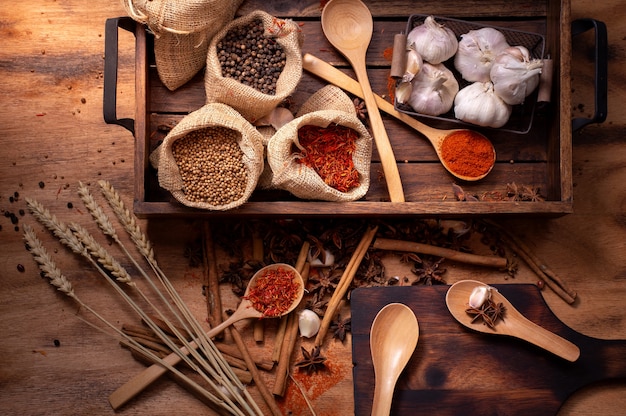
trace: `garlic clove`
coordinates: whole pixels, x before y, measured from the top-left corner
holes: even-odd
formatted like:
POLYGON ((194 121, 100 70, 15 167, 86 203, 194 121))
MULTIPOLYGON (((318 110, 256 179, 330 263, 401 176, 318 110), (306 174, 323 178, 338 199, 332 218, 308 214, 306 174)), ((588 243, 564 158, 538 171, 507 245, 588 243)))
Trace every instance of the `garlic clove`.
POLYGON ((299 319, 298 323, 301 336, 308 338, 315 336, 319 331, 321 324, 321 320, 318 315, 314 312, 308 309, 303 309, 299 314, 299 319))
POLYGON ((479 309, 486 301, 490 299, 491 295, 491 287, 482 285, 474 288, 470 295, 468 303, 471 308, 479 309))
POLYGON ((421 56, 423 60, 432 64, 438 64, 445 61, 453 56, 457 52, 458 42, 456 36, 452 30, 437 22, 432 16, 428 16, 422 24, 415 27, 411 30, 407 36, 407 48, 413 49, 421 56))
POLYGON ((410 97, 412 92, 413 86, 410 82, 401 81, 396 87, 395 94, 396 99, 398 103, 403 104, 407 103, 410 97))
POLYGON ((333 254, 330 250, 326 250, 314 259, 310 249, 307 255, 307 260, 310 264, 311 267, 329 267, 334 264, 335 258, 333 254))
POLYGON ((422 57, 413 49, 409 49, 406 53, 406 65, 404 74, 401 80, 405 82, 410 82, 421 69, 423 64, 422 57))

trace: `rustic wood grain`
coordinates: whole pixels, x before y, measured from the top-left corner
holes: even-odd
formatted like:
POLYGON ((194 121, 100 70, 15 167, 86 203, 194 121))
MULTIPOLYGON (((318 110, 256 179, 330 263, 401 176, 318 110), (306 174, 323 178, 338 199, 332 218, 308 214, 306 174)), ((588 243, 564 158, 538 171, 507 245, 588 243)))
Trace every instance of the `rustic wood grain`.
MULTIPOLYGON (((20 216, 26 197, 38 199, 63 220, 91 224, 76 194, 78 180, 93 186, 98 179, 109 179, 131 207, 134 197, 134 138, 124 128, 105 124, 102 117, 102 81, 105 19, 124 15, 124 9, 117 1, 35 0, 5 4, 0 10, 0 95, 2 99, 0 149, 0 209, 19 218, 18 226, 31 223, 83 299, 121 324, 137 321, 88 266, 55 242, 28 214, 20 216)), ((143 368, 115 340, 94 330, 76 318, 77 308, 40 278, 36 267, 9 218, 0 215, 0 317, 2 369, 0 373, 0 413, 10 415, 56 414, 131 415, 210 414, 203 404, 167 378, 160 381, 117 414, 107 404, 108 395, 143 368), (20 263, 26 271, 17 271, 20 263)), ((624 242, 626 238, 624 173, 626 55, 624 46, 625 26, 622 1, 572 0, 572 18, 591 17, 605 21, 609 29, 609 113, 606 123, 589 126, 573 136, 573 214, 554 219, 512 217, 501 221, 527 242, 533 250, 577 291, 580 299, 570 307, 549 291, 542 292, 550 307, 564 324, 586 335, 606 339, 626 338, 626 317, 622 303, 626 297, 624 242)), ((198 229, 192 219, 142 219, 164 269, 199 318, 207 312, 201 289, 201 272, 189 268, 182 250, 198 229)), ((344 345, 331 341, 326 352, 333 376, 296 377, 315 396, 313 402, 319 415, 348 414, 354 413, 350 336, 344 345), (328 387, 316 390, 315 383, 328 387)), ((508 15, 545 14, 545 10, 532 10, 535 1, 511 2, 474 1, 470 7, 455 7, 453 3, 429 1, 367 2, 376 12, 392 15, 414 4, 417 12, 463 17, 505 9, 508 15)), ((559 416, 621 415, 626 407, 626 385, 623 381, 592 386, 574 394, 559 411, 559 416)), ((573 50, 572 83, 572 114, 586 117, 593 111, 590 39, 586 38, 573 50)), ((134 38, 120 30, 120 63, 117 116, 135 118, 134 38)), ((263 5, 287 16, 299 9, 312 20, 319 15, 319 2, 266 1, 263 5)), ((448 281, 479 276, 495 284, 506 281, 501 273, 448 264, 448 281)), ((288 389, 287 403, 305 414, 305 408, 296 389, 288 389)), ((523 265, 513 282, 534 283, 536 276, 523 265)), ((390 264, 388 273, 411 273, 399 264, 390 264)), ((265 345, 250 345, 259 354, 272 351, 268 340, 265 345)), ((251 10, 259 3, 247 0, 241 10, 251 10)), ((414 151, 428 157, 427 148, 414 151)))

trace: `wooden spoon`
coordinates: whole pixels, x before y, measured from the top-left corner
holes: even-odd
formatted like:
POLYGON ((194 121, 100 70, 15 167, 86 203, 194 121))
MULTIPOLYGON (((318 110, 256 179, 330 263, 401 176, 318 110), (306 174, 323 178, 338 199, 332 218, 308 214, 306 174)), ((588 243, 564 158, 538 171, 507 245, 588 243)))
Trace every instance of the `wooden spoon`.
MULTIPOLYGON (((469 131, 466 129, 451 129, 447 130, 437 129, 424 124, 407 114, 397 111, 392 104, 378 95, 374 95, 375 100, 379 109, 383 111, 408 125, 426 137, 432 144, 443 166, 454 176, 465 181, 476 181, 485 177, 492 169, 496 160, 496 153, 490 141, 482 135, 486 142, 490 144, 492 149, 493 157, 491 165, 486 172, 477 176, 472 176, 462 175, 454 171, 443 157, 441 152, 442 144, 446 137, 455 132, 464 131, 469 131)), ((308 53, 303 56, 303 68, 315 75, 341 88, 358 97, 363 98, 363 93, 358 82, 338 69, 326 62, 308 53)), ((480 133, 473 131, 474 135, 480 133)))
POLYGON ((478 321, 472 322, 472 317, 465 312, 469 308, 468 303, 471 292, 478 286, 489 286, 481 282, 472 280, 462 280, 452 285, 446 295, 446 303, 449 310, 456 320, 465 326, 476 331, 490 334, 503 335, 519 338, 546 350, 571 362, 576 361, 580 355, 580 350, 576 345, 547 330, 525 318, 507 299, 494 288, 491 289, 491 299, 497 303, 501 303, 507 308, 502 319, 497 321, 493 329, 478 321))
MULTIPOLYGON (((251 301, 246 298, 252 288, 256 287, 256 280, 267 273, 268 271, 280 268, 292 272, 294 281, 298 283, 298 292, 296 297, 288 309, 279 316, 285 315, 295 309, 302 299, 304 292, 304 284, 301 276, 296 269, 289 265, 285 264, 274 264, 262 268, 251 278, 243 298, 236 311, 227 319, 207 332, 206 336, 209 338, 216 336, 229 326, 238 321, 249 318, 266 318, 263 312, 254 308, 251 301)), ((120 387, 109 396, 110 405, 115 409, 119 408, 168 371, 167 368, 159 364, 153 364, 120 387)), ((164 358, 165 362, 173 366, 179 363, 182 359, 175 351, 164 358)), ((183 354, 188 355, 189 351, 185 346, 180 349, 183 354)), ((189 345, 194 348, 198 346, 194 340, 189 345)))
POLYGON ((323 31, 330 43, 346 57, 354 69, 362 91, 362 97, 365 102, 376 147, 380 156, 382 166, 390 197, 391 202, 405 202, 402 185, 395 157, 374 97, 367 74, 365 57, 373 32, 373 18, 367 6, 359 0, 331 0, 325 6, 322 12, 321 21, 323 31))
POLYGON ((381 309, 375 317, 371 327, 370 346, 375 376, 375 384, 374 397, 371 414, 377 416, 389 414, 396 382, 412 355, 416 347, 419 334, 419 327, 416 317, 410 308, 400 303, 390 303, 381 309))

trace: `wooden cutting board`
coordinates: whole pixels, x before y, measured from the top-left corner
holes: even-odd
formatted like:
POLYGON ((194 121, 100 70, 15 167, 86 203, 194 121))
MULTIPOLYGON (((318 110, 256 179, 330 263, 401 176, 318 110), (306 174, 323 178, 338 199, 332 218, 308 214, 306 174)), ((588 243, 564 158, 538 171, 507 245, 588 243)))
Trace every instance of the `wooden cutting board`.
POLYGON ((450 314, 445 303, 445 296, 449 286, 428 286, 361 288, 353 290, 351 299, 353 346, 355 415, 370 415, 374 389, 374 376, 369 343, 369 331, 375 316, 382 307, 391 302, 404 303, 412 309, 418 319, 420 330, 418 345, 405 370, 398 380, 392 404, 392 415, 432 414, 437 415, 554 415, 569 396, 582 387, 598 381, 613 379, 626 379, 626 340, 600 340, 580 334, 559 321, 546 304, 536 286, 524 284, 494 285, 523 314, 532 321, 576 344, 581 350, 580 358, 572 363, 518 339, 475 332, 462 326, 450 314))

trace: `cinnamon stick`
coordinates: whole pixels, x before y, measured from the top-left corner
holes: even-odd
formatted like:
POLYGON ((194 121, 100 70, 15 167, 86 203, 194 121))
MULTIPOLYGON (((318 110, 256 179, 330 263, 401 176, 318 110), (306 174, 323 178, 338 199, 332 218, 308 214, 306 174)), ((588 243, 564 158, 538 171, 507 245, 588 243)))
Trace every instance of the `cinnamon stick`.
MULTIPOLYGON (((264 258, 263 240, 259 233, 255 230, 252 237, 252 259, 256 261, 262 262, 264 258)), ((264 338, 265 326, 265 321, 261 319, 254 322, 253 331, 253 337, 256 342, 263 342, 264 338)))
MULTIPOLYGON (((278 363, 273 391, 274 394, 282 397, 285 392, 291 358, 298 337, 299 321, 299 313, 304 307, 304 303, 301 302, 296 309, 289 314, 284 337, 280 354, 280 359, 278 363)), ((302 269, 301 275, 305 285, 308 280, 310 265, 307 261, 302 269)))
MULTIPOLYGON (((215 327, 223 322, 221 298, 219 288, 219 279, 215 249, 210 223, 209 221, 203 221, 203 236, 204 254, 206 281, 206 289, 205 293, 207 304, 207 318, 211 327, 215 327)), ((222 339, 223 335, 221 334, 214 337, 217 339, 222 339)))
POLYGON ((271 413, 275 416, 282 416, 282 413, 277 404, 274 397, 269 390, 259 372, 239 331, 233 326, 227 328, 240 351, 247 365, 255 384, 264 400, 270 409, 271 413))
MULTIPOLYGON (((274 342, 275 342, 274 350, 272 356, 272 360, 279 363, 283 346, 286 331, 286 327, 288 324, 290 314, 282 317, 279 326, 274 342)), ((305 241, 302 246, 295 264, 294 268, 302 275, 303 268, 306 263, 307 258, 310 247, 310 243, 307 241, 305 241)))
POLYGON ((379 226, 374 226, 366 231, 357 247, 344 271, 340 280, 329 302, 318 333, 315 340, 315 346, 320 347, 333 320, 337 312, 343 298, 347 292, 358 269, 360 264, 377 232, 379 226))
POLYGON ((486 223, 496 228, 501 232, 503 237, 520 258, 521 257, 534 272, 544 281, 547 286, 551 289, 565 301, 570 304, 574 303, 578 294, 573 290, 558 276, 541 261, 523 241, 500 225, 490 220, 485 220, 486 223))
POLYGON ((446 258, 450 260, 470 264, 504 269, 507 265, 507 261, 504 257, 490 256, 485 256, 461 252, 456 250, 415 242, 382 238, 377 238, 373 245, 373 249, 418 253, 432 255, 446 258))

